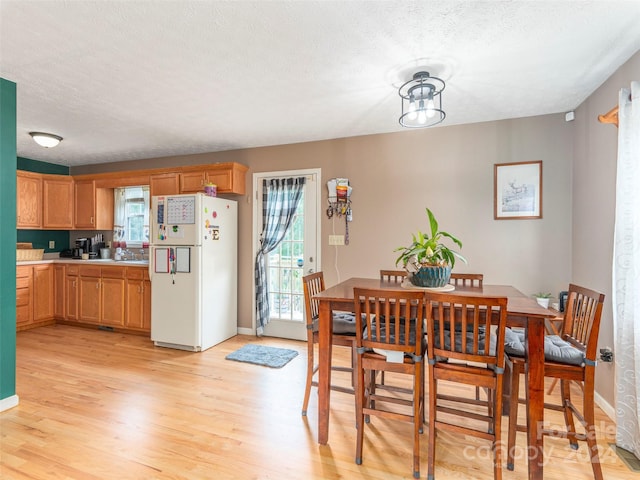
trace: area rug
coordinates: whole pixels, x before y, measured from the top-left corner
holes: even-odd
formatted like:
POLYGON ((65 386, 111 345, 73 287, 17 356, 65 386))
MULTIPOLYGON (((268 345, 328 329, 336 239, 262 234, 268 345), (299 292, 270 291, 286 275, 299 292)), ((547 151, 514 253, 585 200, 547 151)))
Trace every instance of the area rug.
POLYGON ((297 351, 289 349, 250 344, 247 344, 226 356, 225 359, 236 361, 266 366, 273 368, 280 368, 287 364, 292 359, 298 355, 297 351))

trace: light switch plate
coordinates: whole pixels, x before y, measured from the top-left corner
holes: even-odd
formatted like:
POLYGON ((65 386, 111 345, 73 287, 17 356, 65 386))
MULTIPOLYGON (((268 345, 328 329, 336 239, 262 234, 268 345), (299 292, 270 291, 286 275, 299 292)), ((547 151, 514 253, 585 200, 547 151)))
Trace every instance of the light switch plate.
POLYGON ((51 249, 55 248, 55 241, 49 241, 49 247, 47 248, 51 249))

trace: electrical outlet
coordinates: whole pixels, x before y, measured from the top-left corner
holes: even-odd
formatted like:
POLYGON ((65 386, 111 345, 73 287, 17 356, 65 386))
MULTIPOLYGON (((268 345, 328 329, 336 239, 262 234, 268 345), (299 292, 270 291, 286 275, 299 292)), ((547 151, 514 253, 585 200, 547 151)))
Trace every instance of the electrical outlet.
POLYGON ((49 247, 47 248, 51 249, 54 249, 55 247, 55 241, 49 241, 49 247))
POLYGON ((329 245, 337 246, 341 246, 344 245, 344 235, 329 235, 329 245))

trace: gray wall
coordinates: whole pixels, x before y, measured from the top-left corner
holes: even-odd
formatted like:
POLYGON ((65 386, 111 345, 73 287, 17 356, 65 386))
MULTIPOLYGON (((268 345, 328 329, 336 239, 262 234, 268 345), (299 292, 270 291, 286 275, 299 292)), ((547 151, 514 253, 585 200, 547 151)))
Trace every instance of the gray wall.
MULTIPOLYGON (((571 278, 574 282, 597 289, 606 295, 599 340, 599 347, 613 347, 614 338, 611 300, 612 290, 612 273, 617 151, 617 128, 610 124, 599 123, 596 116, 607 112, 618 103, 618 93, 621 88, 630 88, 631 80, 640 80, 640 51, 622 66, 576 110, 572 191, 572 212, 573 234, 571 244, 573 255, 571 278)), ((596 377, 596 390, 610 405, 615 406, 615 377, 613 364, 599 363, 596 377)))
MULTIPOLYGON (((601 338, 601 345, 613 346, 611 323, 611 259, 615 186, 616 128, 597 123, 597 115, 606 112, 617 103, 617 90, 640 76, 640 59, 638 53, 576 110, 576 121, 565 122, 563 113, 559 114, 387 134, 346 138, 333 140, 73 168, 71 174, 233 161, 248 165, 247 191, 252 190, 252 173, 321 167, 323 182, 332 177, 349 177, 353 190, 353 221, 350 225, 350 246, 329 247, 327 237, 335 227, 336 233, 344 233, 344 223, 322 217, 322 266, 328 286, 352 276, 375 276, 380 268, 393 267, 396 256, 394 249, 409 242, 413 231, 427 229, 425 207, 433 210, 443 229, 459 237, 469 264, 457 264, 455 270, 461 272, 483 272, 487 283, 513 285, 528 295, 544 289, 557 295, 571 281, 601 290, 607 295, 601 338), (493 220, 493 164, 543 160, 543 218, 538 220, 493 220)), ((252 229, 253 195, 235 196, 239 201, 239 327, 250 328, 252 324, 252 284, 253 280, 252 229)), ((600 364, 597 376, 597 390, 607 403, 614 405, 612 365, 600 364)))
MULTIPOLYGON (((329 247, 327 237, 334 227, 324 214, 322 224, 322 266, 328 286, 351 276, 376 276, 379 269, 393 267, 396 256, 395 248, 410 242, 413 231, 427 229, 426 206, 434 212, 442 228, 463 240, 462 252, 470 263, 456 265, 456 271, 483 272, 487 283, 512 284, 528 295, 540 290, 556 292, 566 288, 570 278, 570 248, 571 228, 570 187, 574 124, 565 122, 561 114, 474 124, 251 149, 219 153, 103 165, 100 169, 140 168, 172 164, 190 164, 236 161, 248 166, 247 191, 252 187, 252 173, 258 172, 321 167, 323 182, 332 177, 349 177, 353 190, 353 221, 350 225, 350 246, 329 247), (493 220, 493 164, 528 160, 543 160, 543 218, 538 220, 493 220)), ((240 197, 239 214, 239 327, 250 328, 252 320, 252 283, 253 279, 252 232, 253 195, 240 197)), ((344 223, 336 219, 336 233, 344 233, 344 223)), ((72 174, 90 172, 90 166, 72 170, 72 174)))

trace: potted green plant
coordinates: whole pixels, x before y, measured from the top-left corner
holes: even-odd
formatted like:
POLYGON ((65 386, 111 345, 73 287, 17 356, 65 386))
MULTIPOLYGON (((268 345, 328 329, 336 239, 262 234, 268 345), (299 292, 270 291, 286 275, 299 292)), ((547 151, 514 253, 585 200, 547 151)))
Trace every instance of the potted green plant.
POLYGON ((458 252, 451 249, 442 242, 446 237, 461 249, 462 243, 456 237, 444 231, 440 231, 438 223, 433 213, 428 207, 426 210, 429 221, 430 235, 420 231, 412 235, 413 239, 412 243, 406 247, 400 247, 394 250, 401 252, 396 261, 396 265, 402 264, 408 273, 408 279, 416 286, 436 288, 445 286, 449 281, 451 270, 458 258, 466 263, 466 259, 458 252))
POLYGON ((533 295, 535 297, 538 304, 545 308, 549 307, 550 298, 552 297, 551 293, 539 292, 533 295))

